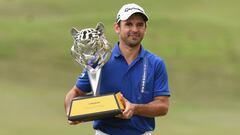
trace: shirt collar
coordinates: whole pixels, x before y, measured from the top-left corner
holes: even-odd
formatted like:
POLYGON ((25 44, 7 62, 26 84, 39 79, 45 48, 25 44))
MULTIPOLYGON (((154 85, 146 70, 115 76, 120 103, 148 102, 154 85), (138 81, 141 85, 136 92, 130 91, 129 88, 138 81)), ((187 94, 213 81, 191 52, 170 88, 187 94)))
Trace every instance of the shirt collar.
MULTIPOLYGON (((116 57, 122 56, 119 46, 119 42, 117 42, 114 47, 112 53, 113 56, 116 57)), ((138 56, 139 58, 143 58, 145 53, 145 50, 141 44, 140 54, 139 52, 138 56)))

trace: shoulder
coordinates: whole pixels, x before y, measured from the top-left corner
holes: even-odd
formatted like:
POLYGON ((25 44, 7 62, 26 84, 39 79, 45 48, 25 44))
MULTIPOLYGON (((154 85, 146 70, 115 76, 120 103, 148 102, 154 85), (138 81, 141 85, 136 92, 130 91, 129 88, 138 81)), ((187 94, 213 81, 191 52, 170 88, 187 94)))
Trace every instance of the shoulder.
POLYGON ((157 56, 157 55, 152 53, 148 51, 145 51, 145 59, 146 57, 149 63, 150 64, 155 65, 155 66, 164 64, 164 60, 159 56, 157 56))

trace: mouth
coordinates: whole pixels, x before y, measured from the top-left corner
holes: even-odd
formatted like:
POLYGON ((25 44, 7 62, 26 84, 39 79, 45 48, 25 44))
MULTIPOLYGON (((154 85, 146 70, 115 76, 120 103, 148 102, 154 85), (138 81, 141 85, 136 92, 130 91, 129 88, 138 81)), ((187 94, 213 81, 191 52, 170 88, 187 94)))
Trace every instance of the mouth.
POLYGON ((128 34, 128 36, 134 38, 132 39, 139 38, 139 34, 128 34))

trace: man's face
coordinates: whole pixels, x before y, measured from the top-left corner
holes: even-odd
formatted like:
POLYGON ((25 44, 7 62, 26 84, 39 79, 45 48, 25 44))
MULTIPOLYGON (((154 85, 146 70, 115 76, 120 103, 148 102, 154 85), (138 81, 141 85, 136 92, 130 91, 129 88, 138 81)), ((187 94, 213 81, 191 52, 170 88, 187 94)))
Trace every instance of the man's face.
POLYGON ((146 29, 146 24, 143 18, 140 14, 133 14, 131 17, 126 20, 121 21, 118 26, 116 23, 115 27, 115 31, 119 34, 119 38, 121 44, 122 43, 130 47, 134 47, 140 45, 141 42, 144 37, 144 36, 146 29))

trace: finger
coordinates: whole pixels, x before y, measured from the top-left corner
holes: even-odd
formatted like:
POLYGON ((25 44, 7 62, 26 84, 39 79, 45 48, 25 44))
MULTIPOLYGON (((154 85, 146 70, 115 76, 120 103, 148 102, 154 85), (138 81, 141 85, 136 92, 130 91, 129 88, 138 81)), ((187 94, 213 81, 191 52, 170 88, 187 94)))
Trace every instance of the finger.
POLYGON ((123 119, 124 118, 122 114, 119 114, 114 117, 121 118, 123 119))
POLYGON ((131 110, 127 110, 123 112, 123 116, 128 119, 130 119, 133 115, 133 111, 131 110))
POLYGON ((122 118, 125 119, 129 119, 129 113, 123 113, 122 118))
POLYGON ((130 119, 132 117, 130 115, 126 115, 121 118, 123 119, 130 119))
POLYGON ((127 115, 131 113, 132 111, 127 107, 122 113, 122 115, 127 115))
POLYGON ((129 119, 129 115, 128 114, 124 115, 123 114, 119 114, 115 116, 115 117, 123 119, 129 119))
POLYGON ((126 106, 126 100, 122 94, 120 92, 121 97, 120 100, 122 104, 124 106, 124 110, 126 106))
POLYGON ((125 102, 128 100, 121 94, 121 99, 125 102))
POLYGON ((71 122, 68 124, 72 125, 76 125, 80 123, 81 122, 71 122))
POLYGON ((133 116, 130 114, 126 114, 128 115, 124 115, 124 117, 127 119, 129 119, 133 116))
POLYGON ((81 123, 80 121, 69 121, 67 122, 71 125, 75 125, 81 123))
POLYGON ((122 114, 119 114, 114 117, 122 117, 122 114))

